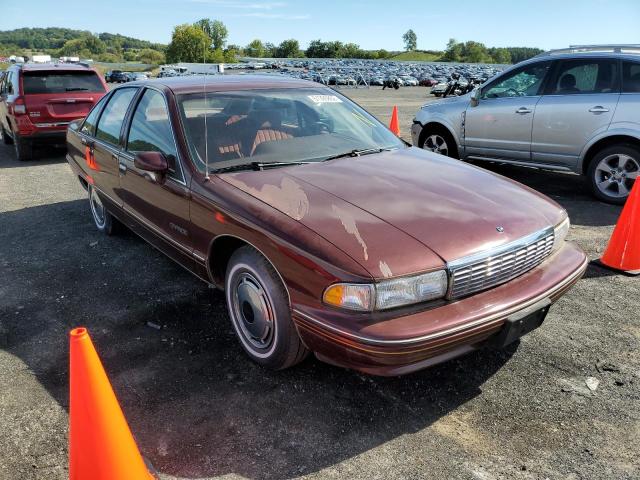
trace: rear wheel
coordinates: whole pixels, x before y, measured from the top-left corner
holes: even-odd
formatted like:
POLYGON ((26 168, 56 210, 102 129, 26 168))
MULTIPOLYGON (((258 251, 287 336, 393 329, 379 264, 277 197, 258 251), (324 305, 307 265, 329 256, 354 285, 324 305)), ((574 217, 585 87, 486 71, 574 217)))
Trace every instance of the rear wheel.
POLYGON ((228 263, 225 281, 225 292, 229 314, 235 331, 245 352, 257 363, 268 368, 276 370, 290 367, 302 361, 307 356, 308 351, 299 337, 292 320, 286 290, 280 278, 271 263, 257 251, 248 245, 235 251, 228 263))
POLYGON ((33 147, 31 139, 22 138, 15 134, 14 141, 14 148, 16 156, 19 161, 24 161, 31 160, 33 156, 33 147))
POLYGON ((102 201, 96 189, 92 185, 88 185, 88 193, 91 213, 97 229, 107 235, 113 235, 117 232, 120 225, 117 219, 114 218, 108 211, 102 201))
POLYGON ((595 155, 588 168, 588 178, 592 192, 599 199, 605 202, 615 204, 624 204, 630 192, 632 187, 640 172, 640 149, 631 144, 618 144, 603 149, 595 155))

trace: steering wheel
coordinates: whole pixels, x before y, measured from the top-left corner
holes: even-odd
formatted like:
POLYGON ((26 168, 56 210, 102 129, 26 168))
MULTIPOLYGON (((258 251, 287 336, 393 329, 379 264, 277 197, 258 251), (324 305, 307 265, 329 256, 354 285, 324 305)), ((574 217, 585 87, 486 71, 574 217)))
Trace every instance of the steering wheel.
POLYGON ((315 121, 314 124, 318 133, 322 134, 326 134, 331 133, 331 128, 329 124, 323 121, 315 121))

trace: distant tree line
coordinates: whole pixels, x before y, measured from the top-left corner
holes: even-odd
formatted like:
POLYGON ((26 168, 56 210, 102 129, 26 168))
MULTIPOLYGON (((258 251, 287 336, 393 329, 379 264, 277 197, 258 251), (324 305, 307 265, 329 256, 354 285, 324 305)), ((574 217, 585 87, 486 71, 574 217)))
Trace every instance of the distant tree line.
POLYGON ((65 56, 77 56, 107 62, 138 61, 144 63, 157 64, 165 62, 164 52, 167 46, 117 34, 105 33, 94 34, 88 31, 76 30, 64 28, 52 27, 48 28, 24 28, 8 31, 0 31, 0 55, 24 55, 28 52, 49 54, 54 57, 65 56))
POLYGON ((443 61, 467 63, 489 63, 504 64, 517 63, 537 55, 544 52, 539 48, 522 47, 488 48, 483 44, 475 41, 459 42, 454 39, 450 39, 446 49, 442 57, 443 61))
MULTIPOLYGON (((0 31, 0 55, 6 56, 12 54, 23 55, 27 52, 50 54, 54 57, 63 56, 76 56, 107 62, 138 61, 142 63, 155 64, 180 62, 236 62, 238 56, 261 58, 339 58, 384 59, 392 58, 398 53, 385 50, 364 50, 357 44, 338 41, 323 41, 319 39, 311 41, 305 50, 301 50, 298 40, 288 38, 277 45, 257 39, 244 46, 227 44, 228 28, 219 20, 203 18, 192 24, 177 25, 174 29, 171 42, 168 46, 108 32, 96 34, 86 31, 63 28, 24 28, 8 31, 0 31)), ((440 61, 479 63, 517 63, 543 52, 537 48, 520 47, 490 48, 481 43, 473 41, 461 42, 450 39, 444 52, 427 51, 440 61)), ((402 36, 406 51, 410 54, 423 52, 417 50, 417 35, 411 28, 402 36)))

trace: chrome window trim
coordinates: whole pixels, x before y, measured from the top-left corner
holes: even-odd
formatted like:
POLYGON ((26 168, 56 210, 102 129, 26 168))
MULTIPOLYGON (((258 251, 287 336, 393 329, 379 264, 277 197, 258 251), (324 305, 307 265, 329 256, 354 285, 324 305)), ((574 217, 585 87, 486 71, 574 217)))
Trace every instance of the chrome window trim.
POLYGON ((384 346, 393 345, 409 345, 450 335, 502 318, 506 318, 539 302, 544 299, 552 296, 582 275, 588 263, 588 259, 586 257, 582 264, 573 273, 551 289, 523 303, 504 311, 493 314, 478 320, 435 333, 418 337, 394 340, 382 340, 358 335, 346 331, 328 324, 309 315, 295 308, 293 310, 294 314, 298 315, 324 328, 344 336, 367 344, 384 346))
POLYGON ((147 90, 152 90, 158 93, 162 96, 168 116, 171 130, 171 134, 176 154, 176 166, 177 164, 176 173, 179 169, 180 175, 180 179, 173 175, 169 175, 169 177, 186 187, 184 172, 175 136, 175 130, 169 109, 167 99, 165 93, 155 86, 144 85, 142 93, 141 93, 131 114, 131 119, 129 122, 126 134, 126 141, 122 151, 130 155, 132 155, 128 150, 129 136, 135 113, 143 97, 147 90))

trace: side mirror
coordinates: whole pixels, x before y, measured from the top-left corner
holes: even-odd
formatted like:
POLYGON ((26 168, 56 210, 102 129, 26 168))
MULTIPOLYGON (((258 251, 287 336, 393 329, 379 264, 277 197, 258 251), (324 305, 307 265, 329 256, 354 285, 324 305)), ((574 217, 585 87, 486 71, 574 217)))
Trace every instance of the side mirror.
POLYGON ((480 102, 481 93, 481 89, 478 87, 474 89, 471 95, 471 105, 472 107, 476 107, 480 102))
POLYGON ((168 169, 168 162, 166 157, 162 152, 149 151, 147 152, 140 152, 135 156, 134 163, 135 167, 142 170, 154 173, 165 173, 168 169))

